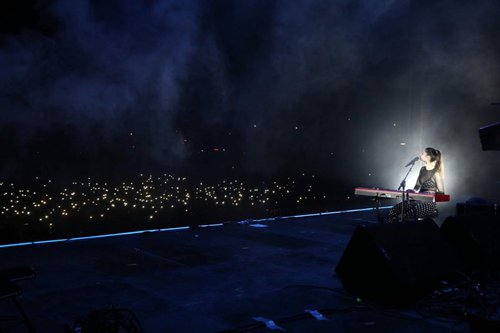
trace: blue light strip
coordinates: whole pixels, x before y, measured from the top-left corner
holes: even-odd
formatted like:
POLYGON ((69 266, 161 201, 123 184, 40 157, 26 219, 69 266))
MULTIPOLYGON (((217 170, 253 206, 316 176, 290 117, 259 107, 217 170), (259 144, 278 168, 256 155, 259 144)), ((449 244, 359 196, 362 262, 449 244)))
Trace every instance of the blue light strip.
POLYGON ((24 243, 20 243, 8 244, 0 245, 0 248, 17 247, 21 246, 32 245, 32 242, 22 242, 24 243))
POLYGON ((221 223, 215 223, 217 224, 212 224, 198 225, 198 227, 204 228, 209 227, 213 227, 222 226, 225 224, 221 223))
POLYGON ((31 243, 27 243, 30 244, 40 244, 55 243, 67 241, 67 239, 56 239, 52 240, 49 240, 35 241, 31 243))
POLYGON ((184 226, 182 227, 178 227, 166 228, 158 229, 159 232, 171 231, 186 230, 190 229, 190 227, 188 226, 184 226))
POLYGON ((0 248, 18 247, 21 246, 36 245, 52 243, 56 243, 76 241, 92 239, 104 238, 138 234, 146 233, 151 232, 162 232, 169 231, 186 230, 191 227, 171 227, 173 228, 152 229, 127 232, 108 234, 78 237, 61 239, 47 240, 28 242, 19 243, 7 244, 0 245, 0 248))
MULTIPOLYGON (((317 216, 332 215, 340 214, 351 213, 376 210, 376 208, 364 208, 360 209, 354 209, 338 211, 328 212, 313 213, 309 214, 295 215, 286 216, 260 219, 251 220, 249 221, 255 222, 270 221, 282 219, 296 218, 311 217, 317 216)), ((379 209, 388 209, 393 207, 391 206, 382 206, 384 207, 379 207, 379 209)))
MULTIPOLYGON (((61 239, 45 240, 29 242, 6 244, 0 245, 0 248, 5 248, 35 245, 66 242, 104 238, 115 237, 153 232, 179 231, 191 229, 190 225, 189 226, 176 227, 156 229, 152 229, 135 231, 116 233, 99 235, 70 238, 61 239)), ((364 208, 360 209, 354 209, 338 211, 306 214, 277 217, 251 220, 245 220, 245 222, 255 222, 272 221, 284 219, 298 218, 331 215, 360 212, 376 210, 374 208, 364 208)), ((204 228, 209 227, 214 227, 223 226, 225 223, 216 223, 212 224, 207 224, 195 226, 204 228)), ((393 206, 385 206, 378 209, 387 209, 393 206)))
POLYGON ((104 238, 121 236, 138 234, 150 232, 155 232, 159 230, 157 229, 151 229, 147 230, 133 231, 127 232, 108 234, 90 236, 87 236, 72 238, 67 239, 67 241, 76 241, 80 240, 93 239, 104 238))

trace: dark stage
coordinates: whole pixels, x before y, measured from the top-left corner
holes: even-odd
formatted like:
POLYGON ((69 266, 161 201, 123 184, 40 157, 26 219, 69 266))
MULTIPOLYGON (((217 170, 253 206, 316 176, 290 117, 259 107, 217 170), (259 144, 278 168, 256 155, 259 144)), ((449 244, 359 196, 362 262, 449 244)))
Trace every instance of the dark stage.
MULTIPOLYGON (((37 273, 36 278, 19 282, 23 292, 20 300, 38 332, 62 332, 66 325, 70 326, 93 310, 113 307, 129 309, 136 314, 145 332, 263 332, 270 331, 261 320, 273 320, 276 325, 289 332, 469 332, 468 323, 419 314, 413 306, 396 306, 358 299, 345 291, 340 281, 334 274, 334 269, 356 226, 361 223, 376 224, 374 211, 366 211, 297 218, 236 222, 216 226, 178 231, 149 233, 127 236, 0 249, 1 266, 31 265, 37 273), (316 319, 308 310, 317 310, 324 320, 316 319)), ((6 332, 23 332, 27 329, 20 318, 0 322, 6 332)), ((0 310, 2 314, 16 314, 15 308, 5 299, 0 310)))

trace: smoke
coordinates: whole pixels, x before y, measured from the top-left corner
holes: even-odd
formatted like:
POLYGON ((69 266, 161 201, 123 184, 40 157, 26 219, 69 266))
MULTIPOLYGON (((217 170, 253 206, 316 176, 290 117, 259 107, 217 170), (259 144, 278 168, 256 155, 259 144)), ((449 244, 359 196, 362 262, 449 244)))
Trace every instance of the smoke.
POLYGON ((192 1, 163 1, 155 3, 138 3, 131 1, 112 1, 105 4, 83 0, 69 2, 65 1, 54 1, 50 7, 53 23, 59 27, 51 36, 30 31, 7 38, 0 53, 0 63, 3 69, 0 79, 2 90, 2 123, 18 128, 21 143, 19 155, 33 161, 37 156, 28 156, 32 143, 65 126, 73 127, 73 134, 66 139, 72 140, 72 147, 89 152, 88 158, 98 162, 107 157, 102 155, 103 150, 118 152, 120 161, 135 163, 138 159, 166 166, 184 160, 183 147, 174 127, 174 118, 177 111, 180 81, 186 76, 188 62, 193 51, 198 27, 196 21, 197 3, 192 1))
MULTIPOLYGON (((377 94, 385 105, 382 109, 385 115, 379 114, 381 120, 376 130, 372 132, 371 158, 378 161, 370 163, 378 175, 370 183, 375 186, 396 187, 407 172, 402 166, 429 145, 443 151, 446 168, 445 188, 457 201, 472 196, 489 196, 498 198, 499 189, 495 179, 500 162, 500 156, 480 151, 478 128, 498 120, 498 111, 488 105, 498 97, 499 85, 498 47, 494 43, 495 28, 498 24, 498 4, 487 2, 480 4, 441 2, 431 5, 413 6, 406 25, 406 35, 411 45, 403 54, 407 60, 404 66, 396 70, 386 69, 386 74, 396 74, 386 87, 389 93, 384 99, 384 93, 377 94)), ((418 167, 409 177, 409 184, 412 188, 418 173, 418 167)))
MULTIPOLYGON (((229 172, 281 175, 299 172, 315 173, 325 179, 352 185, 397 187, 407 171, 402 166, 428 146, 440 149, 445 156, 447 190, 465 196, 482 191, 496 175, 500 157, 480 151, 477 130, 481 126, 498 120, 498 112, 487 105, 497 99, 500 85, 498 59, 499 4, 493 0, 475 4, 465 1, 279 1, 173 1, 54 1, 38 13, 45 18, 43 26, 12 29, 3 37, 0 52, 0 85, 3 175, 20 173, 18 165, 28 165, 25 170, 79 170, 85 173, 100 174, 149 169, 159 170, 176 169, 225 175, 229 172), (58 146, 57 152, 46 146, 58 146)), ((416 169, 408 178, 409 187, 413 186, 417 173, 416 169)))

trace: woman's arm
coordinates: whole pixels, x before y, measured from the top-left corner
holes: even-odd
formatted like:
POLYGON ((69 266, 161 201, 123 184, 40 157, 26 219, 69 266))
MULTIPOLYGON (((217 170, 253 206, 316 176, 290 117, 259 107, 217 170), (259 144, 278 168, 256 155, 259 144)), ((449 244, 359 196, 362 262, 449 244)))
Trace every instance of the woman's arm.
POLYGON ((445 193, 444 190, 444 184, 443 179, 440 173, 438 172, 434 175, 436 176, 436 180, 438 192, 445 193))
POLYGON ((417 178, 416 185, 415 183, 414 189, 415 191, 419 191, 421 187, 420 176, 422 172, 422 170, 420 170, 419 176, 417 178))

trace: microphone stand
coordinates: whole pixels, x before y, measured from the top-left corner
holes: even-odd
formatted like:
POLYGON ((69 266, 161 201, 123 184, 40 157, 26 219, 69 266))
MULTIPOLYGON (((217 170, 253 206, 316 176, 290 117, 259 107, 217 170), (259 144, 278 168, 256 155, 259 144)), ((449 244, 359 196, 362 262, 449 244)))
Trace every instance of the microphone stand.
POLYGON ((399 221, 399 222, 403 222, 404 218, 405 202, 409 201, 409 196, 407 192, 405 190, 406 184, 406 180, 408 176, 412 170, 413 166, 414 166, 416 161, 411 164, 411 165, 403 180, 401 182, 398 188, 398 192, 400 190, 402 190, 402 200, 401 215, 399 221))

